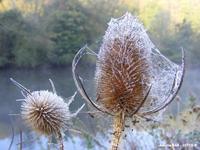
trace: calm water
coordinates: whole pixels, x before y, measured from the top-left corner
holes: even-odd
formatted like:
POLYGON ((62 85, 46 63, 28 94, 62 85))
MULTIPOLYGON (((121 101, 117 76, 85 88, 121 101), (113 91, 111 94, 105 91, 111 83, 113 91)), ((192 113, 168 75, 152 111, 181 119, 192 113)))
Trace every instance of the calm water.
MULTIPOLYGON (((9 145, 10 141, 10 137, 12 136, 12 124, 13 124, 15 132, 16 133, 14 143, 12 147, 16 150, 17 139, 18 141, 18 135, 17 135, 19 128, 23 126, 17 116, 12 116, 12 117, 7 114, 11 113, 19 113, 20 107, 20 102, 16 102, 15 99, 19 99, 23 97, 22 96, 19 89, 13 85, 9 79, 11 77, 18 81, 23 85, 31 90, 38 90, 47 89, 51 90, 51 86, 48 80, 50 77, 54 82, 58 95, 61 95, 63 97, 68 97, 73 95, 76 90, 72 77, 71 68, 61 68, 57 69, 49 69, 27 70, 0 70, 0 149, 7 149, 9 145)), ((183 85, 179 94, 182 98, 183 103, 187 103, 186 102, 190 94, 197 96, 199 100, 200 82, 200 69, 187 69, 187 70, 183 85)), ((90 84, 93 83, 94 68, 91 66, 86 67, 88 68, 80 69, 78 74, 82 75, 85 80, 86 87, 91 96, 95 96, 93 85, 90 84), (84 73, 83 75, 82 70, 84 73)), ((95 125, 94 123, 90 121, 90 118, 83 114, 79 114, 80 118, 81 118, 91 130, 95 125)), ((71 109, 75 111, 79 107, 82 105, 83 101, 77 94, 76 99, 72 105, 71 109)), ((41 149, 41 145, 46 146, 42 143, 38 143, 36 144, 27 146, 27 149, 41 149)), ((71 149, 76 149, 72 141, 67 144, 71 143, 71 149)), ((80 142, 81 143, 78 137, 73 140, 80 142)))

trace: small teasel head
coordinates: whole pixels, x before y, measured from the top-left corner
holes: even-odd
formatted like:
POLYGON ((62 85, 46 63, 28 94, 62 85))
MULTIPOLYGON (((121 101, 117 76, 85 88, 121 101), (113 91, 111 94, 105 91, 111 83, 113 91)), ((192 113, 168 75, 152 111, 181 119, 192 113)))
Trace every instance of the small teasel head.
POLYGON ((51 84, 53 88, 53 92, 46 90, 34 91, 32 92, 13 79, 11 77, 11 80, 16 86, 20 88, 24 98, 22 102, 21 109, 21 115, 26 124, 30 127, 35 131, 41 134, 48 135, 46 136, 53 135, 60 136, 61 132, 66 130, 69 126, 71 118, 76 116, 84 106, 84 105, 79 108, 76 113, 71 113, 69 110, 69 106, 74 99, 76 93, 71 97, 69 99, 68 103, 65 102, 63 98, 57 95, 56 92, 53 82, 50 80, 51 84))

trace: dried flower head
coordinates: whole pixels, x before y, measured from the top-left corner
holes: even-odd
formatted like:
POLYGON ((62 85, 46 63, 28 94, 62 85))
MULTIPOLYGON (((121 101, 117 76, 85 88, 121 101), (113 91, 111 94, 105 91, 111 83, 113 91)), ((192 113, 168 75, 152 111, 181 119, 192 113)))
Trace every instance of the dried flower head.
POLYGON ((61 134, 61 132, 66 130, 69 126, 71 118, 76 116, 80 111, 83 107, 84 105, 79 108, 76 113, 71 113, 69 110, 69 106, 73 101, 76 94, 76 93, 71 97, 69 99, 68 103, 65 102, 64 99, 56 94, 56 91, 52 81, 50 80, 51 83, 53 88, 53 92, 51 92, 47 90, 35 91, 31 92, 31 91, 27 89, 15 80, 11 79, 12 82, 21 89, 22 93, 24 97, 21 107, 21 115, 27 125, 37 132, 48 136, 50 135, 54 135, 60 138, 61 134))
POLYGON ((86 47, 79 50, 73 61, 72 68, 74 80, 78 90, 86 101, 94 108, 107 114, 114 116, 114 134, 111 149, 113 150, 117 150, 124 125, 127 118, 131 118, 134 116, 138 116, 143 117, 147 115, 151 116, 157 112, 159 112, 165 108, 174 98, 180 88, 184 74, 184 52, 182 59, 182 65, 179 66, 169 60, 159 52, 149 38, 143 26, 136 17, 132 16, 129 12, 117 19, 111 19, 107 30, 104 36, 103 41, 98 54, 96 54, 86 47), (84 54, 93 54, 97 56, 97 64, 95 77, 97 89, 96 90, 97 97, 96 102, 92 101, 85 91, 81 80, 75 70, 79 61, 84 54))
POLYGON ((32 127, 32 129, 46 135, 49 135, 53 133, 57 133, 60 129, 64 129, 66 126, 71 117, 68 106, 61 97, 52 92, 46 91, 42 90, 44 91, 35 91, 25 97, 25 101, 22 104, 21 109, 21 113, 22 117, 28 125, 32 127))

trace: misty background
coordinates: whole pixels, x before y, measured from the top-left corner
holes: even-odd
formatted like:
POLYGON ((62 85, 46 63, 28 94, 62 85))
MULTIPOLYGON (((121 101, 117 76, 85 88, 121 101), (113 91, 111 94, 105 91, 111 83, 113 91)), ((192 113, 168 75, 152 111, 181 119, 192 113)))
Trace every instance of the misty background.
POLYGON ((144 25, 150 35, 152 40, 162 52, 176 62, 180 55, 180 48, 182 47, 186 50, 189 65, 195 66, 199 66, 200 50, 199 51, 200 43, 200 0, 185 0, 175 1, 171 0, 167 1, 163 0, 156 1, 148 0, 71 0, 0 0, 0 68, 14 67, 21 68, 35 68, 43 66, 47 67, 64 66, 69 66, 75 53, 83 46, 87 44, 92 47, 98 47, 101 42, 109 20, 113 17, 117 17, 121 16, 128 11, 137 16, 144 25))
MULTIPOLYGON (((19 130, 23 125, 16 116, 10 118, 9 113, 20 113, 20 103, 14 100, 22 97, 20 90, 13 85, 8 78, 12 77, 29 89, 34 90, 51 89, 48 79, 51 78, 54 82, 59 95, 66 97, 73 95, 76 90, 72 77, 71 70, 71 64, 74 56, 77 51, 86 44, 92 49, 97 52, 110 19, 122 16, 126 12, 128 11, 137 16, 144 25, 152 41, 161 52, 171 60, 179 64, 181 63, 181 47, 186 51, 186 74, 183 85, 179 94, 181 96, 183 108, 191 96, 199 100, 200 80, 200 23, 200 0, 180 0, 178 1, 170 0, 79 0, 0 0, 0 147, 5 149, 9 146, 13 132, 12 127, 14 123, 16 136, 14 140, 13 149, 16 149, 18 141, 18 134, 19 130)), ((87 57, 82 62, 79 73, 85 80, 86 87, 91 96, 95 97, 94 89, 90 84, 94 82, 95 60, 93 57, 87 57)), ((80 116, 91 130, 95 130, 95 123, 89 122, 90 118, 80 113, 80 116)), ((72 111, 80 107, 83 101, 78 94, 77 99, 72 105, 72 111)), ((38 144, 31 142, 24 145, 28 149, 38 149, 38 144)), ((29 139, 34 135, 26 133, 25 140, 29 139)), ((169 110, 176 110, 176 104, 171 105, 169 110)), ((86 142, 86 146, 90 148, 91 144, 86 142)), ((80 145, 84 144, 76 139, 80 145)))

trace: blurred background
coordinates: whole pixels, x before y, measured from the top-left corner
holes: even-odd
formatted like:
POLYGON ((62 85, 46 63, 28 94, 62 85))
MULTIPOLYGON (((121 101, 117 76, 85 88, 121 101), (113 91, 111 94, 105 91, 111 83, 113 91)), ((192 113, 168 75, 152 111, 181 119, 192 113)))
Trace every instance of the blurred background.
MULTIPOLYGON (((22 126, 17 116, 8 116, 9 113, 20 113, 20 102, 16 102, 15 99, 23 98, 20 92, 8 79, 12 77, 29 89, 33 90, 50 89, 48 78, 51 78, 55 83, 58 93, 64 97, 68 97, 72 95, 76 89, 73 82, 71 71, 71 63, 75 53, 86 44, 92 49, 97 52, 108 23, 112 17, 116 18, 121 16, 128 11, 137 16, 144 25, 151 39, 158 49, 171 60, 179 64, 181 61, 181 47, 186 51, 186 74, 183 85, 179 93, 183 107, 191 97, 195 98, 199 101, 200 81, 200 13, 200 0, 139 0, 44 0, 0 0, 0 148, 8 149, 14 129, 16 133, 13 148, 16 149, 17 145, 19 127, 22 126)), ((80 74, 85 78, 85 83, 88 91, 92 96, 96 96, 90 83, 93 82, 93 77, 95 69, 95 59, 91 57, 87 57, 84 61, 79 69, 80 74)), ((80 106, 83 102, 78 95, 77 100, 72 105, 72 111, 80 106)), ((33 144, 25 147, 28 149, 41 149, 33 144)), ((80 114, 80 118, 86 121, 88 118, 80 114)), ((176 110, 175 104, 169 109, 176 110)), ((96 126, 86 123, 86 126, 96 126)), ((89 142, 87 146, 91 147, 89 142)), ((25 138, 29 139, 29 135, 25 138)), ((83 143, 79 142, 80 146, 83 143)))

